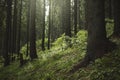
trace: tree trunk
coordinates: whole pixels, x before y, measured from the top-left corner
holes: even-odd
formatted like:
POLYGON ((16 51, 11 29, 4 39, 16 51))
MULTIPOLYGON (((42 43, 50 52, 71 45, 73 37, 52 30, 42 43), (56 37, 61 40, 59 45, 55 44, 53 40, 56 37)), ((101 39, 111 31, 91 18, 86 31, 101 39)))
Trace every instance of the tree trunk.
POLYGON ((44 52, 45 48, 45 0, 44 0, 43 7, 43 22, 42 35, 42 49, 44 52))
POLYGON ((30 20, 30 4, 31 4, 29 0, 28 1, 28 5, 27 18, 27 43, 26 56, 30 55, 29 54, 29 32, 30 22, 29 24, 30 20))
POLYGON ((37 58, 36 45, 36 33, 35 26, 36 12, 36 0, 29 0, 31 1, 30 8, 30 56, 31 60, 32 60, 36 58, 37 58))
POLYGON ((76 36, 77 32, 77 13, 78 12, 77 9, 78 11, 77 6, 78 2, 77 4, 78 0, 74 0, 74 33, 76 36))
POLYGON ((14 45, 10 47, 12 47, 12 54, 15 53, 16 53, 16 45, 17 39, 16 41, 17 37, 16 39, 17 34, 16 36, 17 32, 17 0, 14 0, 14 9, 13 22, 13 32, 12 36, 13 34, 12 45, 14 45))
POLYGON ((109 18, 112 19, 112 0, 109 0, 109 18))
POLYGON ((48 35, 48 49, 50 49, 50 45, 51 37, 51 15, 52 17, 51 12, 52 10, 51 9, 52 7, 51 0, 49 0, 49 22, 48 35))
POLYGON ((10 49, 11 45, 10 47, 11 39, 11 30, 12 16, 12 0, 8 0, 6 1, 7 5, 7 12, 6 25, 6 29, 4 41, 4 51, 3 56, 5 61, 4 62, 4 66, 8 66, 10 63, 10 54, 9 56, 10 49))
POLYGON ((19 57, 20 54, 20 48, 21 44, 20 46, 21 42, 21 26, 22 22, 21 24, 22 19, 21 21, 22 15, 22 0, 20 0, 20 5, 19 9, 20 7, 19 14, 19 24, 18 22, 19 26, 18 24, 18 29, 17 42, 17 53, 19 57))
POLYGON ((115 23, 114 27, 114 31, 113 36, 118 37, 120 37, 120 3, 119 5, 120 0, 113 0, 113 7, 114 21, 114 25, 115 23))
POLYGON ((65 34, 70 37, 71 37, 71 0, 65 0, 65 18, 64 22, 65 30, 65 34))
POLYGON ((80 63, 75 66, 74 67, 72 71, 74 72, 75 71, 82 67, 84 67, 88 65, 90 61, 94 61, 96 58, 100 58, 101 57, 106 53, 111 50, 112 50, 111 45, 113 48, 114 44, 113 43, 109 41, 106 37, 105 22, 104 4, 104 0, 86 0, 86 11, 87 15, 86 16, 88 31, 88 37, 87 52, 85 58, 80 62, 82 63, 80 63))
POLYGON ((81 16, 81 12, 80 8, 81 4, 81 0, 77 0, 77 8, 78 12, 77 10, 78 18, 78 26, 79 24, 78 29, 81 30, 82 28, 81 22, 82 24, 81 16))

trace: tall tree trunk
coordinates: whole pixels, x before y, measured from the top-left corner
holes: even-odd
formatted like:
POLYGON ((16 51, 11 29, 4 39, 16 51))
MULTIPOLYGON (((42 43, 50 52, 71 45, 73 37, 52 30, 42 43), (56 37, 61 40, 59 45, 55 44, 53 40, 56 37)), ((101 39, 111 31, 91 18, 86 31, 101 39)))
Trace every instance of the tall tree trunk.
POLYGON ((109 0, 109 18, 112 19, 112 0, 109 0))
POLYGON ((106 37, 105 22, 104 4, 104 0, 95 0, 97 1, 91 0, 86 0, 86 11, 87 15, 86 16, 88 31, 88 38, 87 51, 86 55, 82 62, 75 66, 74 67, 72 71, 75 71, 82 67, 84 67, 88 65, 90 61, 94 61, 96 58, 100 58, 101 57, 110 50, 112 49, 111 46, 113 47, 115 45, 109 41, 106 37))
POLYGON ((80 5, 81 1, 82 0, 77 0, 77 8, 78 20, 77 18, 78 22, 78 26, 79 24, 78 29, 81 30, 82 28, 81 21, 82 23, 81 18, 81 12, 80 7, 81 3, 80 5))
POLYGON ((114 20, 115 25, 114 26, 114 31, 113 36, 120 37, 120 3, 119 5, 120 0, 113 0, 113 8, 114 20))
POLYGON ((74 0, 74 33, 76 36, 77 32, 77 16, 78 18, 77 13, 78 12, 77 9, 78 11, 77 6, 78 2, 77 4, 78 0, 74 0))
POLYGON ((17 52, 18 56, 20 56, 20 52, 21 42, 21 29, 22 21, 21 23, 22 19, 21 21, 22 15, 22 0, 20 0, 20 4, 19 9, 20 7, 19 14, 19 24, 18 22, 19 26, 18 24, 18 29, 17 42, 17 52))
POLYGON ((19 23, 18 30, 18 34, 17 38, 18 36, 17 43, 17 51, 20 61, 20 65, 21 67, 24 63, 22 62, 24 62, 22 53, 20 53, 21 43, 21 29, 22 25, 21 27, 22 23, 22 1, 24 0, 20 0, 20 4, 19 9, 20 7, 19 14, 19 23))
POLYGON ((12 33, 13 37, 13 41, 12 39, 13 42, 12 43, 13 47, 12 45, 13 49, 12 47, 13 51, 12 49, 12 54, 15 53, 16 53, 16 45, 17 39, 16 41, 17 37, 16 39, 17 34, 16 36, 17 32, 17 0, 14 0, 14 9, 13 22, 13 35, 12 33))
POLYGON ((29 26, 30 18, 30 4, 31 4, 29 0, 28 1, 28 5, 27 18, 27 43, 26 56, 30 55, 29 54, 29 30, 30 24, 29 26))
POLYGON ((52 17, 51 12, 52 10, 51 9, 52 7, 51 0, 49 0, 49 22, 48 35, 48 49, 50 49, 51 36, 51 15, 52 17))
MULTIPOLYGON (((64 23, 65 17, 65 1, 62 2, 64 3, 60 5, 62 5, 61 8, 61 22, 62 28, 61 26, 62 30, 62 34, 65 33, 65 28, 64 30, 65 26, 65 21, 64 23)), ((53 9, 52 10, 53 12, 53 9)))
POLYGON ((0 42, 0 57, 3 53, 3 49, 4 43, 3 45, 4 41, 3 43, 4 39, 4 34, 5 36, 4 31, 5 24, 4 26, 5 16, 5 3, 3 2, 1 2, 0 9, 1 14, 0 17, 0 39, 1 37, 0 42))
POLYGON ((65 21, 64 19, 65 23, 64 21, 65 27, 65 33, 66 35, 71 37, 71 0, 65 0, 65 11, 66 9, 65 16, 65 21))
POLYGON ((47 0, 43 0, 43 22, 42 35, 42 49, 44 52, 45 48, 45 5, 46 7, 45 1, 47 0))
POLYGON ((6 0, 7 6, 7 11, 6 24, 6 29, 4 43, 4 51, 3 56, 5 61, 4 62, 4 66, 8 66, 10 63, 10 56, 9 55, 10 49, 11 45, 10 47, 11 39, 11 30, 12 16, 12 0, 6 0))
POLYGON ((30 7, 30 56, 31 60, 32 60, 38 57, 37 55, 36 48, 36 33, 35 26, 36 22, 35 24, 36 14, 36 0, 29 0, 31 1, 30 4, 31 2, 30 7))

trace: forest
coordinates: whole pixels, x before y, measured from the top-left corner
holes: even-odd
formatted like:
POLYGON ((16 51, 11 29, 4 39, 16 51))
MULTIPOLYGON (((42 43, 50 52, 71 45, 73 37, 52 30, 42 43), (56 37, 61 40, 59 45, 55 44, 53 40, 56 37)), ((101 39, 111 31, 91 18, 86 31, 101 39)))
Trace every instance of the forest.
POLYGON ((120 80, 120 4, 120 0, 0 0, 0 80, 120 80))

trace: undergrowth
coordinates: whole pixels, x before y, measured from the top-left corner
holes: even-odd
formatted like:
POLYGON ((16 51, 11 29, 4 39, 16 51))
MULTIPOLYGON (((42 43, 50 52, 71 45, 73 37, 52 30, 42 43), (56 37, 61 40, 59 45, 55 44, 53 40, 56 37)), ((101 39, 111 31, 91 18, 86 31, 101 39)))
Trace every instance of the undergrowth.
MULTIPOLYGON (((64 34, 53 43, 52 44, 52 48, 43 52, 39 47, 40 43, 41 44, 40 40, 38 41, 37 42, 37 50, 39 58, 33 61, 28 61, 24 66, 20 67, 19 65, 19 61, 14 61, 16 62, 11 63, 11 65, 7 67, 0 67, 0 80, 120 80, 119 74, 120 76, 120 69, 119 71, 120 66, 119 62, 120 62, 120 41, 116 39, 112 40, 118 44, 118 48, 112 52, 108 54, 107 54, 102 58, 98 59, 93 63, 91 63, 88 67, 79 69, 77 72, 70 74, 69 73, 69 72, 74 65, 80 62, 83 58, 86 52, 87 38, 87 32, 83 30, 81 31, 79 31, 77 35, 75 37, 71 38, 67 36, 64 35, 64 34)), ((21 50, 22 53, 25 54, 26 48, 26 46, 23 46, 23 48, 21 50)), ((109 36, 111 33, 110 34, 111 27, 109 31, 109 36)), ((26 57, 23 58, 26 59, 26 57)), ((111 24, 106 24, 109 25, 111 24)))

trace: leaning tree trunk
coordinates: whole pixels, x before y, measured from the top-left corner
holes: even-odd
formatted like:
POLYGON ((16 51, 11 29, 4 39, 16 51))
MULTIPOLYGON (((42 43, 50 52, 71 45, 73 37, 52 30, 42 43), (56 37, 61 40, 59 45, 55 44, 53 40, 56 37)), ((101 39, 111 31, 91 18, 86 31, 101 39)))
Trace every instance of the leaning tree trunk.
POLYGON ((100 58, 101 57, 110 50, 112 49, 111 46, 113 46, 113 42, 112 44, 106 37, 105 22, 104 4, 104 0, 95 0, 97 1, 91 0, 86 0, 86 14, 87 12, 86 16, 88 31, 87 51, 85 58, 81 61, 81 63, 75 66, 74 67, 72 71, 75 71, 82 67, 84 67, 88 65, 90 61, 94 61, 96 58, 100 58))
POLYGON ((113 36, 118 37, 120 37, 120 3, 119 5, 120 0, 113 0, 113 7, 114 21, 115 25, 114 26, 114 31, 113 36))
POLYGON ((37 58, 36 45, 36 36, 35 23, 36 9, 36 0, 29 0, 31 1, 30 8, 30 57, 32 61, 33 59, 37 58))

